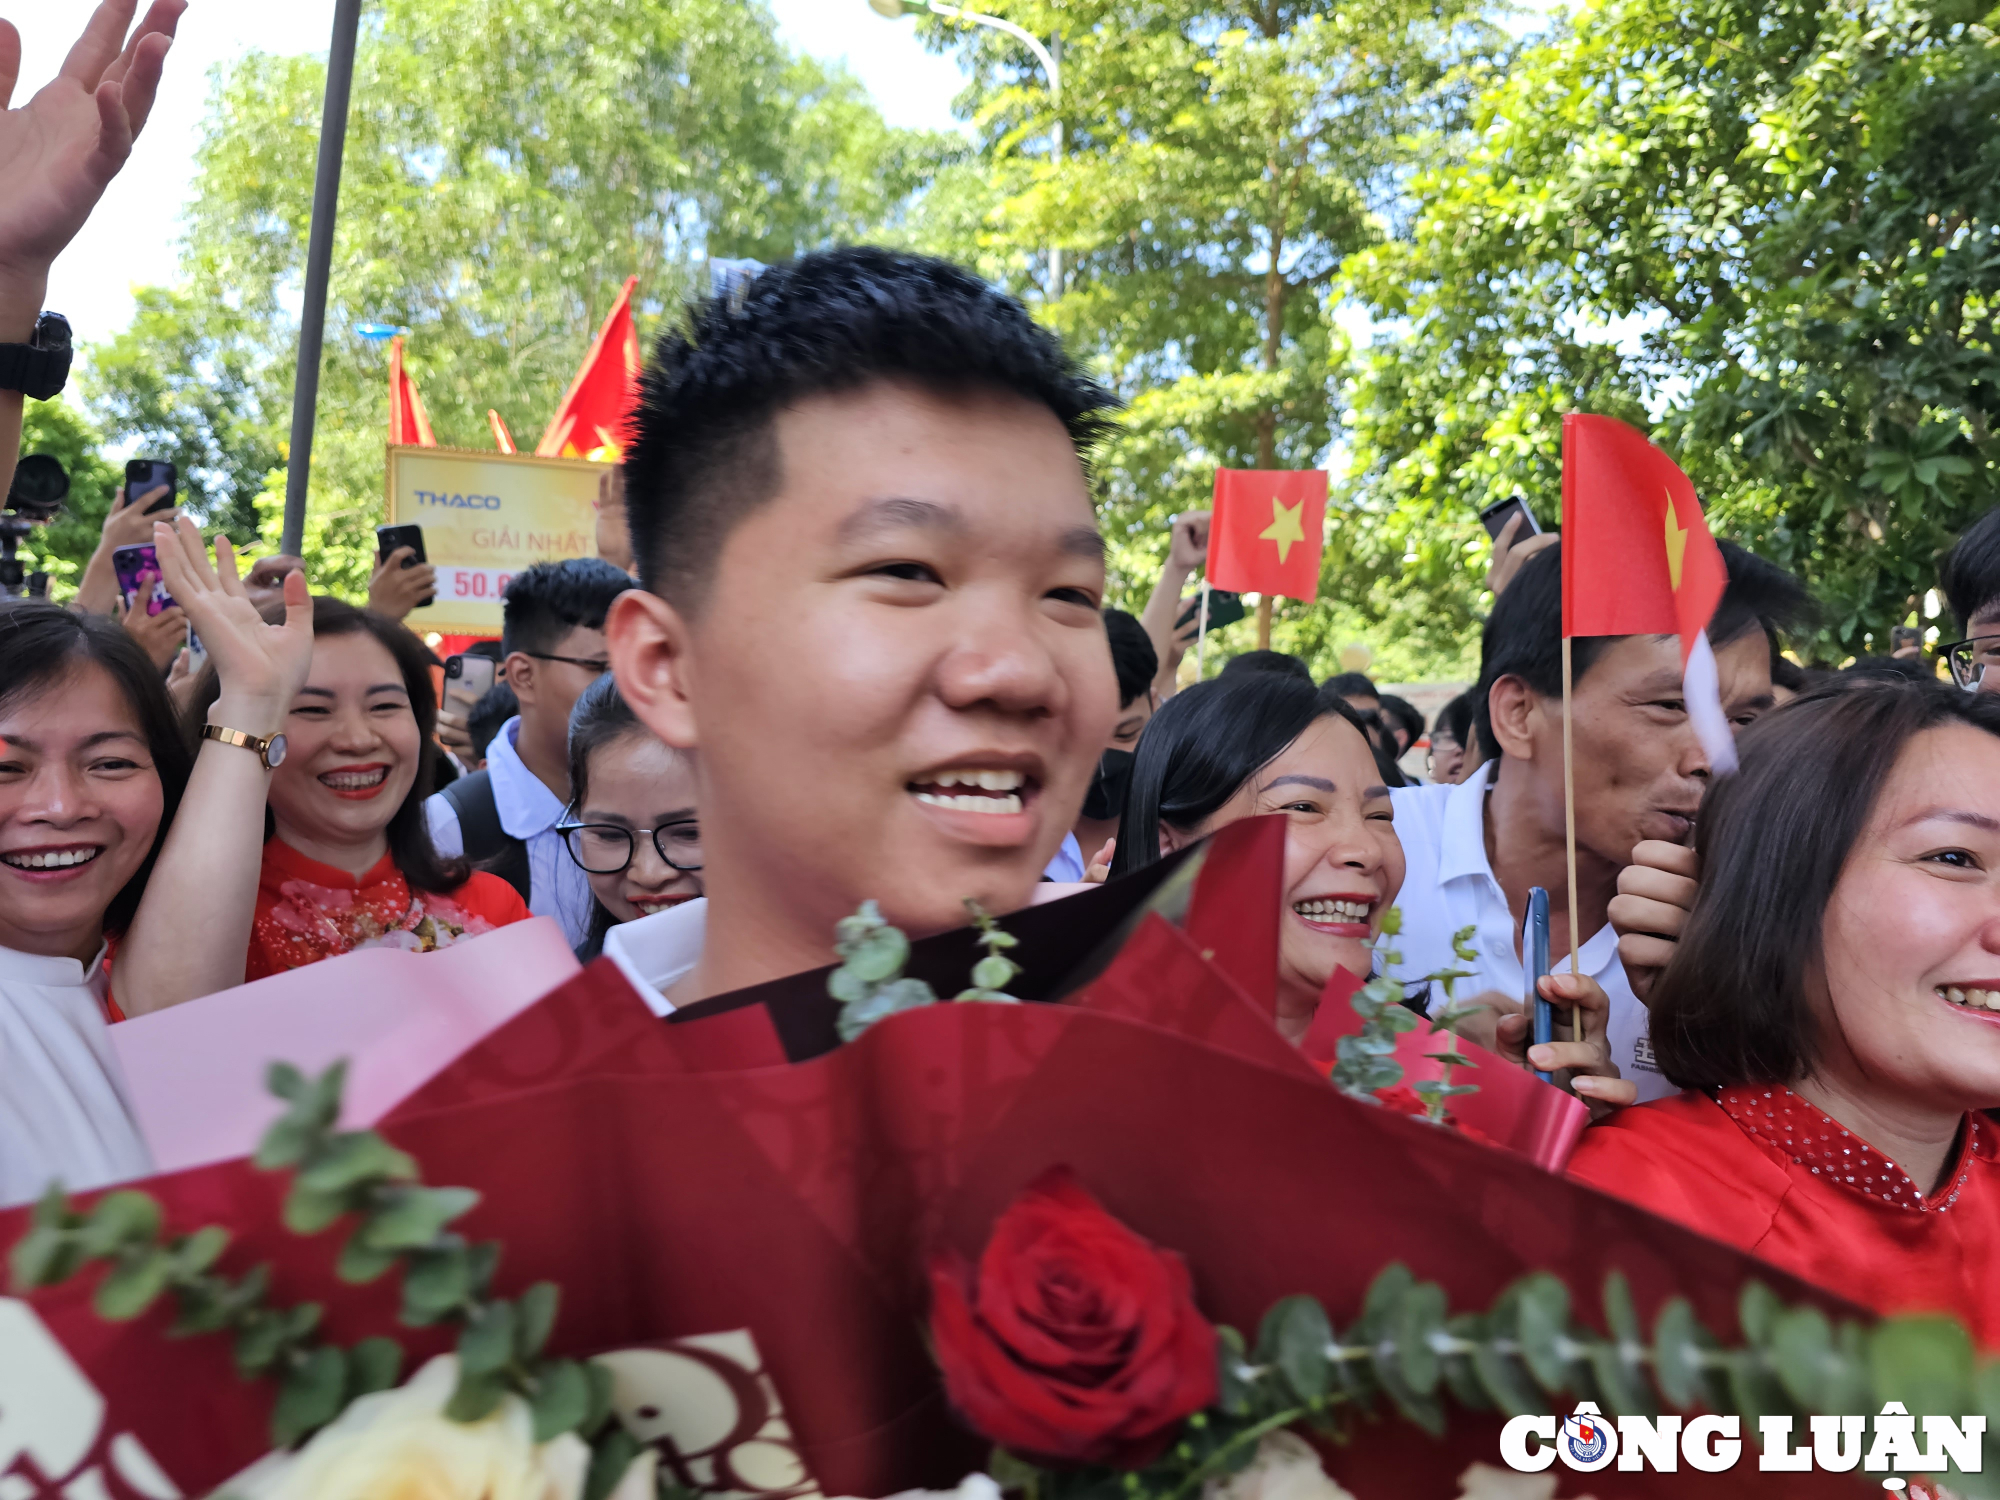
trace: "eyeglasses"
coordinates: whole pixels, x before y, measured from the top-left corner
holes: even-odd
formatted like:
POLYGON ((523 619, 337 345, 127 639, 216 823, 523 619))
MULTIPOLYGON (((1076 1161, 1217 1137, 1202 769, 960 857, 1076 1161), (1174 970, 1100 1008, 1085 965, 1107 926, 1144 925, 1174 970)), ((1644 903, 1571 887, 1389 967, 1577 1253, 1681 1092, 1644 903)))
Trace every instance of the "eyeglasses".
POLYGON ((518 653, 538 660, 551 661, 575 665, 586 669, 597 675, 602 675, 611 671, 612 665, 607 659, 586 659, 567 656, 523 651, 518 653))
POLYGON ((2000 664, 2000 635, 1987 635, 1952 643, 1941 648, 1939 653, 1946 657, 1953 680, 1960 687, 1969 691, 1979 690, 1987 668, 2000 664))
POLYGON ((634 859, 637 837, 648 834, 659 857, 671 868, 688 874, 702 870, 702 854, 698 821, 684 820, 645 830, 632 830, 621 825, 565 822, 555 825, 573 862, 586 873, 608 875, 624 872, 634 859))

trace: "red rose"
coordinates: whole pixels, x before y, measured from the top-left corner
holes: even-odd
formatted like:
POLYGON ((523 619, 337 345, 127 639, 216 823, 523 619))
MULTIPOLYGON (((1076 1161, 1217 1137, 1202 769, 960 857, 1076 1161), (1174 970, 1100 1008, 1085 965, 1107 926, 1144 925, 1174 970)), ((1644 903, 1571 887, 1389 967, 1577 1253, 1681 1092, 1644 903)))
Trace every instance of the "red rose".
POLYGON ((1025 1190, 999 1220, 975 1270, 956 1254, 933 1257, 931 1334, 950 1400, 978 1432, 1021 1456, 1048 1464, 1142 1466, 1164 1450, 1182 1419, 1214 1402, 1219 1394, 1216 1332, 1194 1305, 1189 1270, 1179 1255, 1155 1248, 1108 1214, 1065 1168, 1056 1168, 1025 1190))

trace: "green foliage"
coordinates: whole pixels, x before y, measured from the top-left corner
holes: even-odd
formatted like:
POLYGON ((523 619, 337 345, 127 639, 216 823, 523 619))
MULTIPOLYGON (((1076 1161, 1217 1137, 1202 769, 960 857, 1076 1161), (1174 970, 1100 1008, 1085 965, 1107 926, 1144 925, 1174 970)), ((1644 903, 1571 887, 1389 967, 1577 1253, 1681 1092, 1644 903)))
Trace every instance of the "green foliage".
MULTIPOLYGON (((390 0, 368 8, 359 42, 331 281, 305 552, 314 586, 357 596, 364 588, 383 501, 387 349, 355 331, 364 322, 408 327, 408 361, 441 444, 488 449, 487 408, 499 409, 524 449, 532 449, 625 278, 637 274, 641 333, 657 329, 688 292, 705 289, 704 256, 783 258, 806 248, 897 229, 918 189, 959 149, 954 137, 890 129, 852 76, 787 52, 766 6, 741 0, 614 0, 582 8, 562 0, 390 0)), ((296 355, 296 322, 324 80, 324 58, 251 53, 215 77, 176 292, 144 290, 132 327, 89 353, 87 385, 112 437, 180 464, 193 508, 239 540, 277 541, 296 355)))
POLYGON ((47 454, 61 462, 70 479, 70 491, 62 509, 53 521, 34 528, 17 552, 26 572, 45 571, 51 575, 51 596, 60 600, 73 592, 84 566, 98 543, 102 525, 124 476, 121 468, 106 461, 102 455, 104 439, 95 421, 77 404, 74 388, 46 402, 25 401, 21 454, 47 454))
MULTIPOLYGON (((368 1281, 401 1264, 405 1271, 403 1321, 413 1326, 456 1321, 460 1380, 445 1410, 454 1421, 478 1421, 513 1394, 528 1402, 538 1443, 572 1430, 593 1441, 600 1457, 626 1439, 611 1417, 611 1376, 605 1367, 543 1355, 560 1307, 557 1287, 538 1282, 512 1302, 490 1294, 499 1247, 469 1244, 447 1227, 479 1200, 469 1189, 424 1187, 415 1162, 371 1131, 337 1132, 346 1063, 338 1061, 316 1079, 283 1062, 270 1067, 266 1084, 288 1107, 266 1131, 253 1160, 263 1170, 296 1169, 283 1211, 293 1232, 314 1234, 347 1217, 355 1222, 338 1266, 342 1280, 368 1281)), ((269 1271, 262 1265, 234 1280, 212 1269, 227 1247, 228 1233, 215 1225, 165 1241, 161 1210, 152 1197, 130 1189, 107 1193, 85 1215, 74 1210, 58 1187, 35 1208, 30 1230, 10 1251, 11 1282, 17 1291, 58 1284, 98 1261, 106 1267, 93 1301, 99 1315, 112 1320, 136 1319, 164 1295, 177 1305, 171 1335, 231 1332, 236 1368, 247 1378, 269 1377, 279 1384, 271 1425, 274 1444, 294 1446, 334 1420, 352 1399, 397 1384, 404 1352, 394 1340, 376 1336, 346 1349, 318 1338, 322 1309, 315 1303, 282 1308, 268 1301, 269 1271)))
MULTIPOLYGON (((1401 928, 1400 910, 1389 909, 1373 947, 1382 959, 1381 970, 1351 996, 1349 1003, 1363 1021, 1361 1032, 1339 1038, 1330 1079, 1345 1093, 1374 1102, 1375 1092, 1400 1084, 1405 1072, 1394 1057, 1398 1037, 1425 1023, 1405 1002, 1408 986, 1391 972, 1403 960, 1400 953, 1389 946, 1401 928)), ((1437 971, 1418 983, 1440 983, 1447 1003, 1430 1023, 1431 1033, 1445 1032, 1444 1052, 1426 1055, 1446 1064, 1443 1079, 1419 1081, 1413 1088, 1427 1103, 1427 1117, 1442 1124, 1448 1097, 1477 1091, 1477 1086, 1451 1083, 1452 1066, 1469 1066, 1456 1051, 1454 1030, 1477 1011, 1455 1009, 1451 1002, 1453 985, 1470 970, 1450 969, 1437 971)), ((1462 962, 1473 961, 1469 943, 1474 929, 1466 927, 1453 935, 1454 955, 1462 962)))
POLYGON ((2000 144, 1989 127, 2000 100, 1996 13, 1962 0, 1867 0, 1846 6, 1736 1, 1590 0, 1491 82, 1476 104, 1477 138, 1432 161, 1411 187, 1420 209, 1409 232, 1349 261, 1344 286, 1380 319, 1372 345, 1336 351, 1347 390, 1353 465, 1346 496, 1368 519, 1355 536, 1371 612, 1396 631, 1427 619, 1470 640, 1487 548, 1474 511, 1519 489, 1545 518, 1559 511, 1561 414, 1592 410, 1651 427, 1696 482, 1717 531, 1804 575, 1830 607, 1806 654, 1830 662, 1871 649, 1918 607, 1951 534, 2000 498, 2000 366, 1995 321, 2000 277, 2000 144))
MULTIPOLYGON (((922 22, 934 47, 961 49, 975 78, 963 99, 988 154, 985 192, 957 179, 949 201, 916 216, 915 231, 1023 292, 1043 285, 1049 245, 1062 247, 1066 273, 1061 296, 1044 304, 1044 318, 1130 402, 1124 426, 1100 458, 1101 520, 1111 548, 1114 602, 1140 608, 1159 569, 1171 513, 1208 507, 1216 467, 1318 468, 1335 431, 1333 282, 1346 258, 1391 234, 1402 210, 1400 185, 1426 140, 1456 131, 1477 83, 1504 49, 1479 0, 1365 0, 1349 7, 1297 0, 1247 8, 1197 0, 995 0, 983 8, 1063 44, 1060 110, 1030 55, 1013 39, 939 18, 922 22), (1062 161, 1050 150, 1058 118, 1067 132, 1062 161)), ((1336 514, 1320 602, 1279 604, 1275 644, 1304 653, 1329 673, 1354 600, 1342 537, 1353 522, 1336 514)), ((1252 643, 1252 625, 1238 624, 1210 645, 1228 654, 1252 643)))
MULTIPOLYGON (((911 948, 905 934, 882 918, 877 902, 866 900, 856 914, 837 923, 835 949, 843 962, 829 974, 828 993, 843 1006, 835 1025, 844 1043, 854 1041, 870 1026, 892 1014, 938 1003, 937 995, 926 981, 901 976, 911 948)), ((976 901, 964 902, 980 933, 978 943, 988 951, 973 967, 972 984, 953 998, 961 1001, 1015 1002, 999 988, 1021 971, 1002 951, 1018 945, 976 901)))
MULTIPOLYGON (((1740 1343, 1726 1347, 1701 1325, 1683 1298, 1662 1306, 1650 1344, 1644 1339, 1625 1277, 1614 1270, 1602 1287, 1602 1333, 1576 1319, 1568 1287, 1548 1273, 1532 1273, 1507 1288, 1486 1313, 1451 1313, 1444 1289, 1393 1262, 1370 1285, 1355 1323, 1337 1332, 1321 1304, 1307 1296, 1286 1297, 1268 1310, 1252 1348, 1234 1328, 1218 1328, 1220 1400, 1189 1420, 1175 1444, 1154 1464, 1132 1473, 1099 1468, 1050 1473, 1005 1453, 991 1470, 1004 1486, 1047 1500, 1189 1500, 1211 1479, 1243 1469, 1266 1433, 1301 1425, 1337 1442, 1385 1402, 1404 1418, 1439 1436, 1448 1422, 1445 1396, 1470 1409, 1516 1415, 1564 1411, 1573 1401, 1593 1400, 1608 1414, 1656 1415, 1661 1405, 1740 1415, 1750 1436, 1762 1414, 1791 1415, 1798 1431, 1809 1414, 1871 1413, 1895 1401, 1911 1412, 1966 1414, 1988 1409, 1979 1393, 2000 1388, 2000 1361, 1975 1365, 1966 1331, 1950 1319, 1927 1316, 1892 1318, 1870 1327, 1852 1323, 1806 1349, 1784 1335, 1803 1320, 1829 1326, 1814 1308, 1787 1309, 1766 1287, 1749 1282, 1742 1293, 1740 1343), (1799 1399, 1807 1388, 1828 1400, 1799 1399)), ((1952 1472, 1949 1488, 1968 1497, 2000 1496, 1991 1438, 1981 1473, 1952 1472)))

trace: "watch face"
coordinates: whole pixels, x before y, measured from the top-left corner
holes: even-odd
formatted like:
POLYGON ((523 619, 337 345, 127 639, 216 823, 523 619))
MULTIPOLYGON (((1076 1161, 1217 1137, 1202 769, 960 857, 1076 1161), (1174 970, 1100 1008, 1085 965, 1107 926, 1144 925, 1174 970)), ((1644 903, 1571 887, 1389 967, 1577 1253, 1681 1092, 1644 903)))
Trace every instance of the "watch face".
POLYGON ((265 749, 264 756, 267 766, 274 768, 282 764, 286 756, 288 745, 287 738, 282 732, 272 737, 265 749))

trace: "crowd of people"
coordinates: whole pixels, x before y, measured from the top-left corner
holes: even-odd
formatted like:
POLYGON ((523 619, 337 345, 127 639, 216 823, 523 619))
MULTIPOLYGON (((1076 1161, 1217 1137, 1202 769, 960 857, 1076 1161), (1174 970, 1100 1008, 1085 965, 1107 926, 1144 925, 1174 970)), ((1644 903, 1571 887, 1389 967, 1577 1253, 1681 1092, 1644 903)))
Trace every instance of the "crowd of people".
MULTIPOLYGON (((696 304, 652 353, 596 556, 537 565, 509 585, 494 689, 468 714, 441 713, 429 648, 400 621, 430 582, 390 557, 361 605, 311 593, 298 558, 239 559, 186 516, 113 510, 104 541, 150 540, 167 590, 207 650, 199 671, 93 561, 74 600, 0 604, 0 1203, 144 1175, 147 1151, 122 1098, 109 1026, 372 944, 432 951, 534 916, 553 919, 582 957, 609 959, 657 1013, 828 963, 836 924, 868 901, 913 937, 962 926, 968 898, 999 914, 1138 870, 1240 818, 1286 820, 1276 1027, 1298 1040, 1336 972, 1369 973, 1392 906, 1405 978, 1464 968, 1476 1035, 1517 1065, 1559 1074, 1595 1113, 1571 1172, 1875 1308, 1942 1307, 1997 1342, 1995 1126, 2000 1090, 2000 683, 2000 508, 1965 531, 1938 581, 1967 638, 1938 651, 1950 680, 1895 659, 1809 672, 1784 653, 1815 608, 1799 579, 1726 542, 1727 590, 1708 630, 1741 769, 1717 776, 1689 722, 1676 637, 1581 638, 1564 696, 1560 538, 1498 543, 1478 681, 1430 722, 1356 673, 1317 682, 1298 657, 1255 651, 1185 686, 1187 586, 1206 549, 1206 516, 1177 517, 1154 594, 1138 617, 1105 607, 1106 567, 1085 463, 1116 403, 1015 300, 947 262, 860 246, 771 267, 733 298, 696 304), (1521 920, 1534 887, 1549 892, 1552 973, 1538 993, 1578 1019, 1548 1042, 1531 1040, 1521 920), (1428 778, 1399 768, 1427 745, 1428 778)), ((80 44, 62 149, 26 161, 0 141, 0 338, 26 337, 47 271, 141 125, 179 0, 160 0, 127 44, 131 1, 107 0, 118 38, 80 44)), ((16 448, 20 395, 0 390, 0 468, 16 448)))

